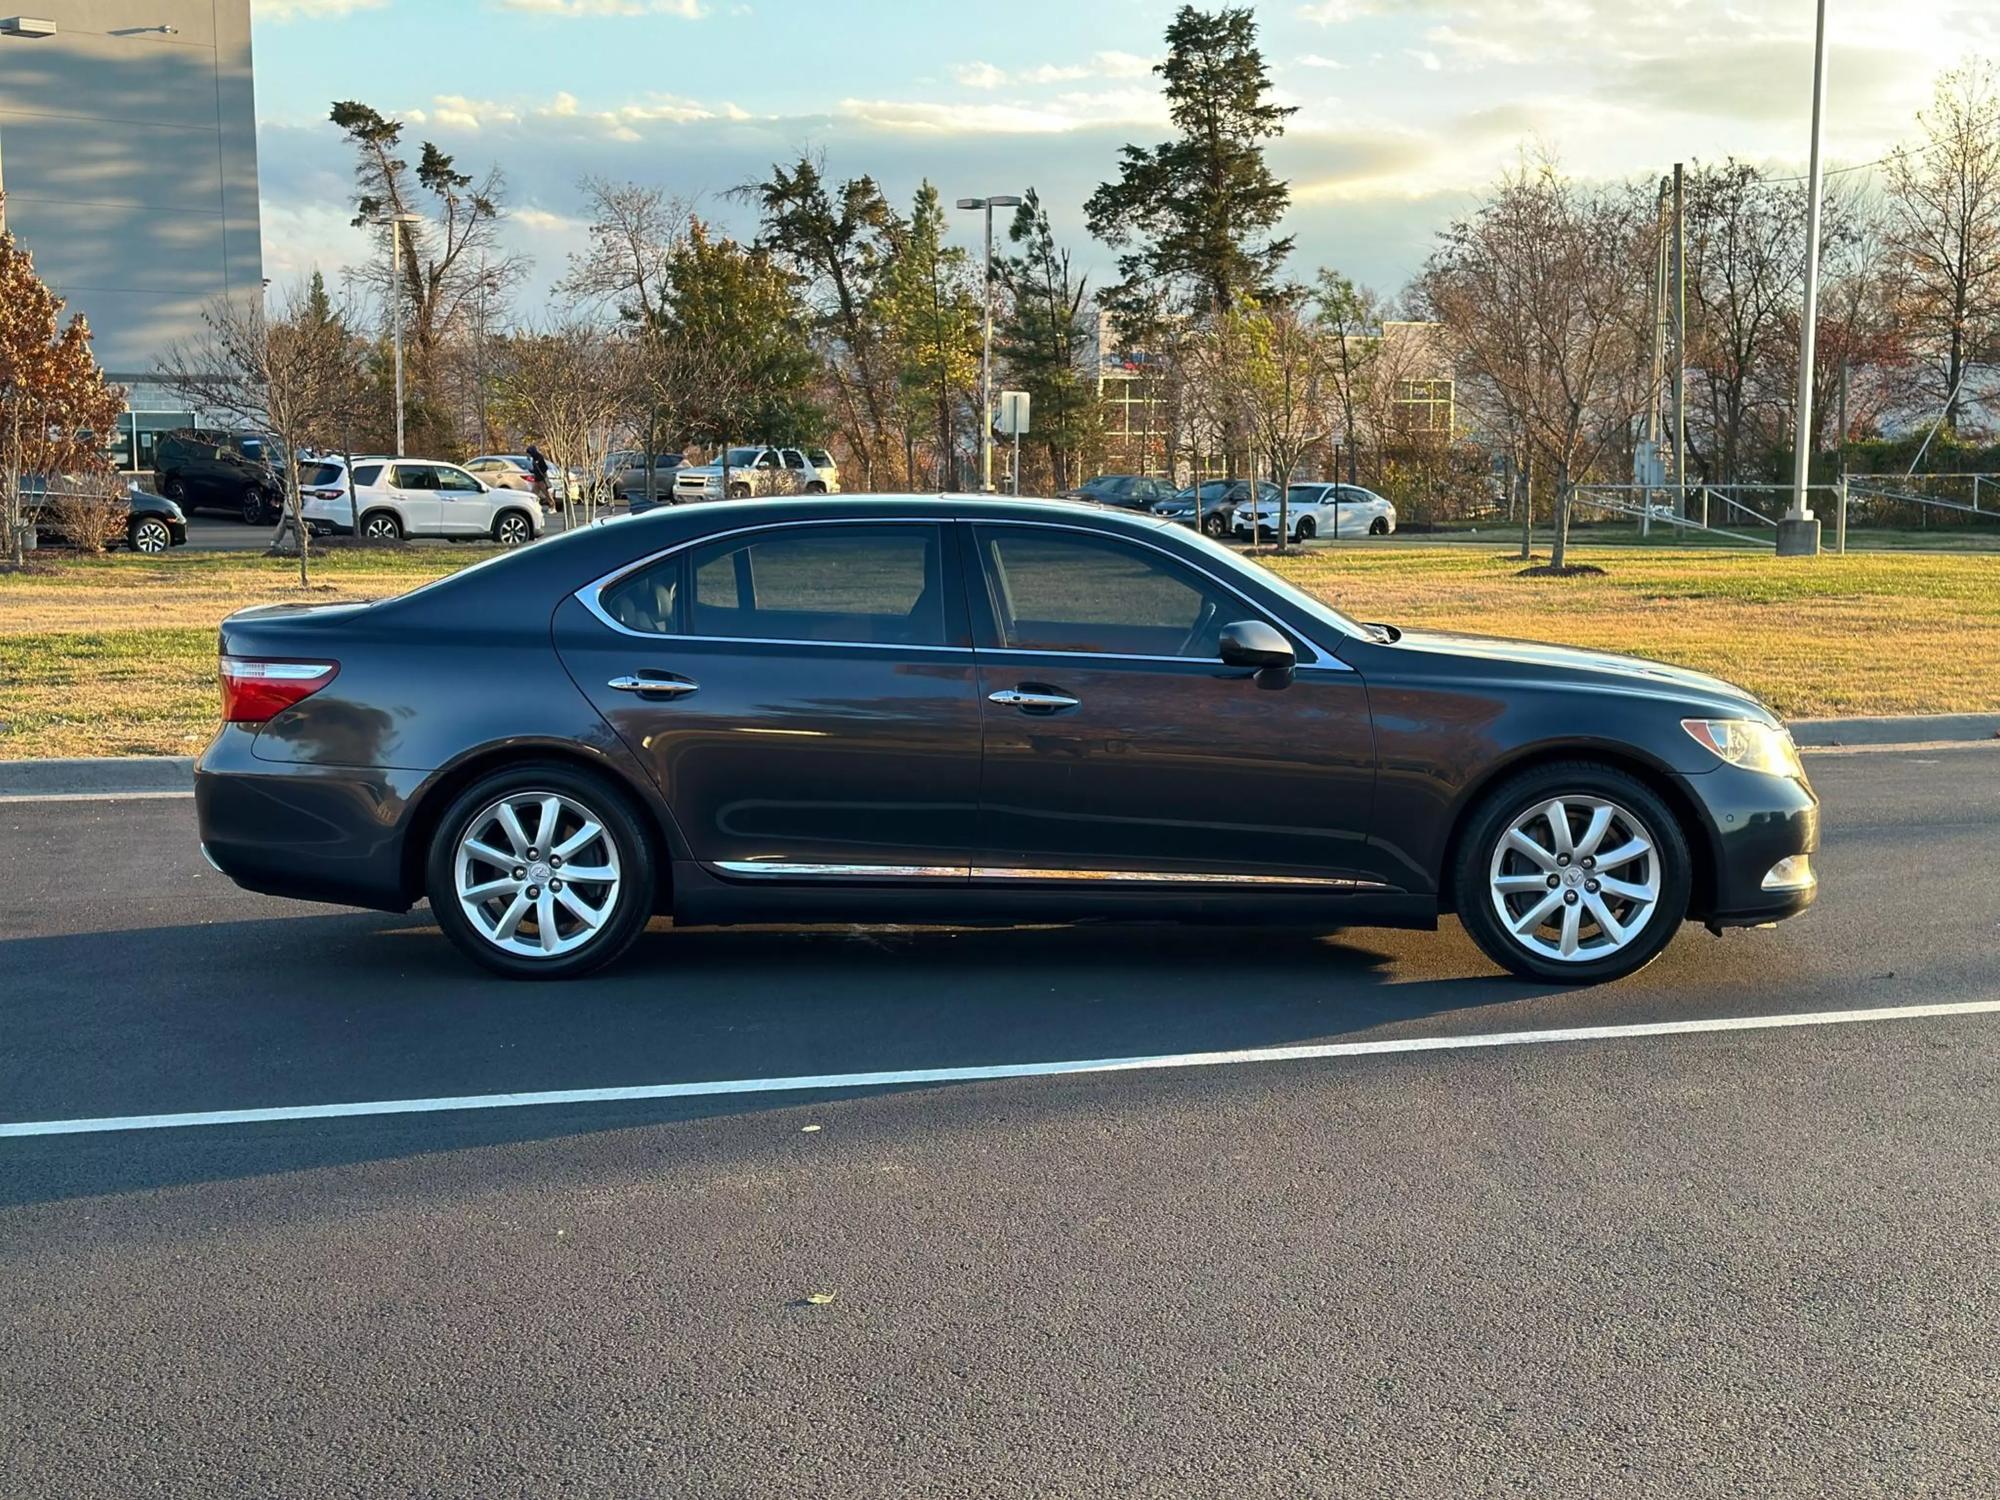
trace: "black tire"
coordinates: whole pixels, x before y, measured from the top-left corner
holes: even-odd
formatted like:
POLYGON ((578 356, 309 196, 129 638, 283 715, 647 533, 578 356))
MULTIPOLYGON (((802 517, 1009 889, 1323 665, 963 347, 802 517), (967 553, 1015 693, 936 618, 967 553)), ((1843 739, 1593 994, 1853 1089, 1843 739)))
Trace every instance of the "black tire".
POLYGON ((1296 540, 1302 543, 1311 539, 1316 535, 1316 524, 1310 516, 1300 518, 1296 528, 1296 540))
POLYGON ((732 498, 748 498, 752 492, 747 484, 734 484, 730 485, 729 494, 732 498))
POLYGON ((827 486, 821 481, 812 481, 805 486, 805 493, 815 495, 823 495, 827 493, 827 486))
POLYGON ((255 485, 245 488, 240 501, 240 516, 244 523, 252 525, 262 524, 275 519, 275 508, 271 498, 266 491, 255 485))
POLYGON ((184 483, 178 478, 169 478, 160 482, 159 492, 163 497, 178 504, 186 502, 186 492, 184 483))
POLYGON ((1228 521, 1220 512, 1212 512, 1202 517, 1199 529, 1206 535, 1215 539, 1223 539, 1230 529, 1228 521))
POLYGON ((173 545, 171 530, 166 523, 156 517, 145 516, 133 519, 128 525, 128 542, 133 552, 148 555, 159 555, 167 553, 173 545))
POLYGON ((533 523, 527 513, 514 509, 502 510, 495 518, 492 527, 492 539, 502 547, 514 547, 526 544, 534 539, 533 523))
POLYGON ((1369 534, 1373 536, 1383 536, 1389 534, 1389 527, 1386 517, 1377 517, 1370 523, 1369 534))
POLYGON ((402 541, 404 533, 399 519, 391 511, 379 510, 363 514, 359 526, 361 539, 382 542, 402 541))
MULTIPOLYGON (((1518 976, 1563 983, 1594 984, 1622 978, 1646 966, 1668 945, 1686 916, 1692 887, 1692 859, 1686 835, 1676 814, 1650 787, 1626 771, 1602 763, 1578 760, 1538 766, 1506 780, 1483 797, 1464 826, 1453 871, 1448 872, 1459 920, 1480 948, 1496 963, 1518 976), (1493 878, 1497 848, 1515 821, 1540 804, 1563 798, 1595 798, 1612 804, 1642 825, 1658 859, 1658 896, 1642 927, 1626 945, 1598 959, 1564 959, 1539 953, 1509 931, 1496 908, 1493 878)), ((1589 874, 1579 868, 1550 874, 1551 880, 1572 881, 1589 874)), ((1581 891, 1565 890, 1566 898, 1583 896, 1581 891)), ((1526 908, 1529 896, 1514 897, 1526 908)))
POLYGON ((610 782, 588 772, 557 763, 531 762, 483 777, 456 796, 433 831, 426 861, 426 894, 441 929, 468 958, 497 974, 518 979, 571 979, 597 970, 621 957, 643 931, 655 909, 657 861, 643 816, 629 796, 610 782), (552 791, 586 809, 615 846, 620 879, 610 912, 594 935, 570 951, 545 957, 519 956, 500 947, 478 929, 460 905, 456 881, 456 851, 474 820, 506 794, 552 791))

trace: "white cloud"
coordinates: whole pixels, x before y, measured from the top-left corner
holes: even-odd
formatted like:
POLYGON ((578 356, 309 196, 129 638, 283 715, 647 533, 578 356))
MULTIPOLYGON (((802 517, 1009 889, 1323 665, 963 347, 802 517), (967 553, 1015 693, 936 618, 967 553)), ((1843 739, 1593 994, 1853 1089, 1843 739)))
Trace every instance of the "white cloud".
POLYGON ((1155 60, 1128 52, 1107 50, 1095 52, 1086 63, 1044 64, 1010 73, 982 60, 953 67, 953 77, 963 86, 984 90, 994 89, 1008 83, 1038 86, 1095 79, 1115 80, 1151 77, 1155 60))
POLYGON ((388 0, 253 0, 253 14, 259 20, 279 22, 339 18, 358 10, 370 10, 382 8, 388 0))
POLYGON ((1314 53, 1305 53, 1295 60, 1301 66, 1318 69, 1341 70, 1348 66, 1337 59, 1314 53))
POLYGON ((672 15, 691 20, 702 19, 707 13, 700 0, 495 0, 500 9, 531 14, 568 17, 635 16, 650 13, 672 15))
POLYGON ((1436 72, 1442 69, 1442 61, 1436 53, 1427 49, 1404 49, 1404 54, 1417 63, 1426 71, 1436 72))
POLYGON ((1296 14, 1302 19, 1322 25, 1342 24, 1360 17, 1378 13, 1383 8, 1379 0, 1318 0, 1314 3, 1300 5, 1296 14))

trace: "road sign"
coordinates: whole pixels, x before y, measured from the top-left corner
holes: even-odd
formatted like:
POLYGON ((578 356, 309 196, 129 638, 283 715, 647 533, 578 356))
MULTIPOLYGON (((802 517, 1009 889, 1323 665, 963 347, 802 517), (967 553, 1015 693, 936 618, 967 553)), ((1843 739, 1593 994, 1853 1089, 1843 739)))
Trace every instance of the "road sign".
POLYGON ((999 395, 996 417, 996 430, 1003 435, 1018 436, 1030 431, 1030 394, 1022 391, 1002 391, 999 395))

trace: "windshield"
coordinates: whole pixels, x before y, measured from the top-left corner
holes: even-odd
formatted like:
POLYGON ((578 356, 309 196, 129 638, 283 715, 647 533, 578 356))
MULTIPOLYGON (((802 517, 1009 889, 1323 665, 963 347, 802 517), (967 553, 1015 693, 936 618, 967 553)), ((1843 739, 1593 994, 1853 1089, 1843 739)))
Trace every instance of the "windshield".
POLYGON ((1368 640, 1376 639, 1374 632, 1323 601, 1289 583, 1273 571, 1248 561, 1227 547, 1196 532, 1191 532, 1180 539, 1201 549, 1216 566, 1227 568, 1232 574, 1249 576, 1266 589, 1277 594, 1310 617, 1320 620, 1340 633, 1368 640))
POLYGON ((750 467, 760 458, 765 450, 758 448, 733 448, 728 451, 727 462, 730 467, 750 467))

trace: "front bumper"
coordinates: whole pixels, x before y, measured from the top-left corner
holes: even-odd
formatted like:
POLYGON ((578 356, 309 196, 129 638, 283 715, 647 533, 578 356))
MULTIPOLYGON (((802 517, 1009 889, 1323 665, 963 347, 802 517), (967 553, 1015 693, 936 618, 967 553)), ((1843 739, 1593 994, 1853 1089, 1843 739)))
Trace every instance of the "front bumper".
POLYGON ((1801 882, 1794 870, 1791 881, 1774 888, 1765 883, 1784 862, 1805 856, 1810 867, 1819 848, 1820 807, 1818 798, 1804 779, 1773 776, 1724 764, 1710 771, 1675 778, 1700 813, 1713 857, 1710 880, 1696 916, 1716 927, 1759 925, 1795 916, 1813 903, 1819 892, 1816 867, 1810 880, 1801 882))

